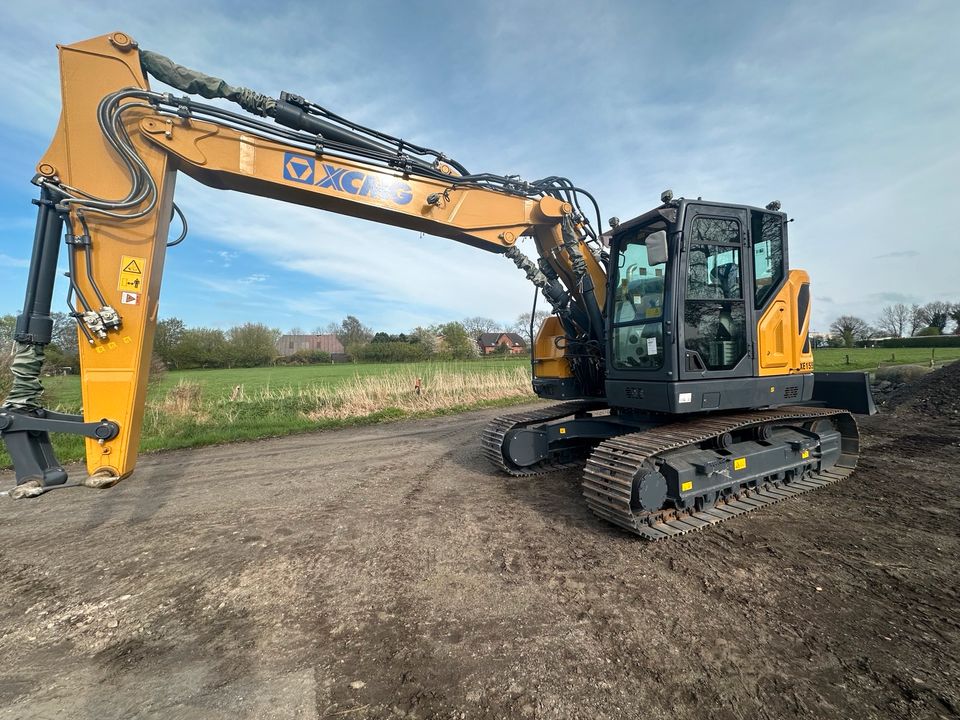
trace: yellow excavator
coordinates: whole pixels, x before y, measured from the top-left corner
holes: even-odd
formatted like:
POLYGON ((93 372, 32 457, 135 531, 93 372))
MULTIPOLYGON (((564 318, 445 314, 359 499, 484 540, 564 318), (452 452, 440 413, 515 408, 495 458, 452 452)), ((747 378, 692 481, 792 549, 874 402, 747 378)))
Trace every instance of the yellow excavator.
POLYGON ((183 238, 169 239, 176 178, 180 171, 211 187, 254 194, 443 237, 504 255, 526 275, 551 309, 532 347, 533 389, 540 398, 563 402, 495 419, 481 434, 481 450, 504 473, 517 477, 583 465, 583 496, 595 515, 651 541, 699 529, 839 480, 854 471, 860 446, 853 413, 875 411, 864 374, 814 374, 809 338, 810 282, 806 272, 788 268, 787 218, 776 202, 760 207, 661 196, 659 206, 601 233, 598 204, 590 193, 559 175, 532 181, 469 170, 441 153, 359 125, 291 92, 273 98, 178 65, 162 55, 141 49, 129 35, 118 32, 59 48, 62 104, 59 128, 36 170, 38 217, 23 311, 17 318, 12 390, 0 409, 0 432, 15 465, 14 497, 33 496, 68 480, 49 443, 51 431, 84 436, 90 487, 109 487, 132 473, 137 459, 165 253, 183 238), (51 341, 51 296, 61 251, 68 257, 68 306, 79 330, 83 416, 59 414, 43 407, 39 378, 45 345, 51 341), (151 91, 148 75, 187 95, 151 91), (196 96, 233 101, 241 111, 199 101, 196 96), (532 237, 537 257, 527 257, 516 242, 532 237))

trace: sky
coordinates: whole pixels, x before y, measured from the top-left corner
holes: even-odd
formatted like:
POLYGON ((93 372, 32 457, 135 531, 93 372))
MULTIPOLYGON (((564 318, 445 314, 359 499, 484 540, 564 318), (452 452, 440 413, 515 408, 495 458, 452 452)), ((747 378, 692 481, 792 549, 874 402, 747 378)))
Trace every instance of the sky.
MULTIPOLYGON (((288 89, 355 121, 442 151, 474 172, 517 174, 529 179, 562 174, 598 197, 603 218, 627 220, 656 206, 664 188, 682 196, 762 206, 777 198, 789 216, 791 267, 807 269, 813 279, 813 330, 825 330, 837 315, 854 314, 873 322, 885 304, 960 300, 960 239, 950 209, 960 189, 960 35, 960 1, 891 2, 547 2, 270 2, 178 2, 131 12, 131 2, 48 2, 40 13, 35 2, 6 1, 2 6, 0 150, 0 314, 20 312, 35 223, 33 172, 54 131, 60 106, 56 46, 119 30, 177 62, 273 96, 288 89)), ((190 325, 226 328, 249 321, 310 331, 352 314, 376 330, 394 332, 480 314, 509 325, 531 306, 532 287, 510 261, 498 255, 418 233, 236 193, 213 190, 180 175, 175 198, 190 220, 190 236, 167 255, 159 316, 180 318, 190 325)), ((53 308, 64 310, 66 287, 60 284, 53 308)))

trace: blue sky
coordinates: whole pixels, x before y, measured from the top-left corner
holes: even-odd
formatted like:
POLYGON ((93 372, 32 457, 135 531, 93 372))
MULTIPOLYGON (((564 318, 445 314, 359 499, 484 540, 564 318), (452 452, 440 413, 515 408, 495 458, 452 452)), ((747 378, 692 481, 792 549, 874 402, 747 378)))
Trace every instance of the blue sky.
MULTIPOLYGON (((0 313, 19 312, 34 224, 30 176, 55 127, 59 107, 56 45, 121 29, 178 62, 275 96, 282 90, 294 91, 357 121, 443 151, 474 172, 567 176, 599 198, 603 215, 628 219, 653 207, 667 186, 680 196, 762 205, 777 198, 791 217, 791 262, 813 276, 814 329, 825 329, 838 314, 853 313, 873 321, 883 304, 960 299, 958 233, 949 210, 960 186, 960 83, 960 1, 844 3, 792 2, 431 2, 269 3, 226 2, 184 3, 171 0, 152 10, 131 12, 132 3, 88 2, 4 3, 0 127, 0 313)), ((448 241, 271 201, 208 189, 181 175, 176 198, 192 223, 189 239, 168 253, 160 313, 197 325, 226 327, 249 320, 310 330, 353 313, 378 330, 401 331, 419 325, 483 314, 508 324, 531 304, 532 288, 507 259, 448 241)), ((55 300, 63 310, 64 287, 55 300)))

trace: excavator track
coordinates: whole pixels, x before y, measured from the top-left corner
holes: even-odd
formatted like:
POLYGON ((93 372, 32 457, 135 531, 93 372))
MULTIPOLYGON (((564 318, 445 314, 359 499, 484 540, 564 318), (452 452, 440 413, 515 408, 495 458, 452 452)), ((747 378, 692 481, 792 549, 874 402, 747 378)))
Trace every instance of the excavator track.
POLYGON ((584 498, 594 514, 649 541, 657 541, 695 531, 844 479, 854 471, 859 454, 859 437, 853 417, 848 412, 812 407, 786 407, 773 410, 731 414, 675 423, 606 440, 596 447, 587 461, 582 486, 584 498), (636 511, 631 507, 635 478, 663 452, 711 441, 727 433, 769 423, 806 423, 824 419, 833 420, 842 436, 841 455, 833 466, 801 474, 788 482, 766 482, 752 488, 737 487, 711 507, 698 510, 661 510, 653 512, 636 511))
POLYGON ((521 467, 509 462, 503 452, 506 436, 512 430, 534 424, 556 420, 600 407, 597 403, 585 402, 568 402, 523 413, 516 413, 496 418, 487 425, 481 436, 481 446, 488 459, 503 472, 516 477, 532 476, 578 466, 583 463, 583 457, 565 461, 549 458, 531 466, 521 467))

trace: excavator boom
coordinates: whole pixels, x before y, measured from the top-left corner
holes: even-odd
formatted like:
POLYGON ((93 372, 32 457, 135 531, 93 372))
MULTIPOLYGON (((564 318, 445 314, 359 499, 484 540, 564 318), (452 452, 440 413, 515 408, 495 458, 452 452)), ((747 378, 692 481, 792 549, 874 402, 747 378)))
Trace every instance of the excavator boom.
MULTIPOLYGON (((519 192, 504 178, 467 176, 459 164, 436 157, 430 162, 423 159, 424 148, 367 139, 359 132, 309 113, 310 103, 285 93, 277 101, 179 66, 156 53, 142 52, 124 33, 115 33, 61 48, 62 114, 54 139, 37 167, 36 183, 41 187, 39 231, 24 311, 18 322, 18 386, 6 405, 35 412, 30 416, 5 415, 7 441, 32 446, 25 429, 35 432, 50 420, 39 399, 37 355, 49 338, 49 313, 54 274, 65 228, 73 313, 79 323, 84 418, 72 425, 62 418, 56 430, 73 429, 87 435, 88 470, 95 483, 109 484, 131 473, 136 461, 176 177, 180 171, 211 187, 254 194, 444 237, 508 256, 565 311, 572 325, 588 325, 582 287, 571 259, 571 250, 592 278, 594 314, 602 308, 606 273, 585 243, 584 221, 564 197, 531 188, 519 192), (149 89, 145 67, 186 90, 237 101, 248 110, 274 116, 276 123, 149 89), (516 242, 523 235, 534 237, 552 279, 518 249, 516 242)), ((19 451, 25 475, 59 479, 63 469, 49 462, 50 449, 19 451)))

